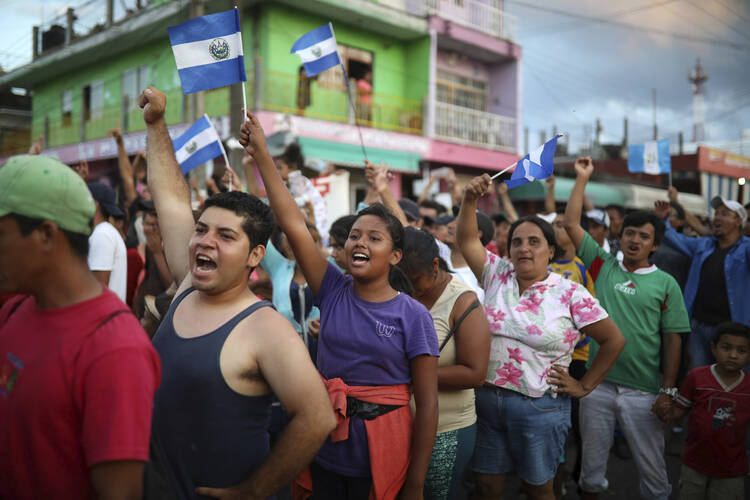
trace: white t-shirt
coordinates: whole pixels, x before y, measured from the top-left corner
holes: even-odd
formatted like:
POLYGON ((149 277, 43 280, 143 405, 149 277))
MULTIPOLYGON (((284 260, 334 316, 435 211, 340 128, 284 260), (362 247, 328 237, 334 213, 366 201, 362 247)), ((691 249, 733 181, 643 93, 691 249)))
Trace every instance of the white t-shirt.
POLYGON ((471 288, 477 295, 479 302, 483 303, 485 294, 473 272, 471 270, 469 266, 455 268, 451 266, 453 268, 451 269, 455 274, 456 278, 471 288))
POLYGON ((127 251, 123 240, 117 229, 108 222, 102 222, 95 227, 89 239, 89 249, 88 264, 91 271, 110 271, 108 286, 124 303, 126 299, 127 279, 127 251))
POLYGON ((477 295, 480 302, 483 302, 484 296, 484 291, 481 287, 477 279, 469 267, 455 268, 452 264, 452 252, 449 246, 435 238, 435 240, 438 245, 440 257, 445 261, 448 267, 449 271, 453 272, 459 280, 471 288, 477 295))

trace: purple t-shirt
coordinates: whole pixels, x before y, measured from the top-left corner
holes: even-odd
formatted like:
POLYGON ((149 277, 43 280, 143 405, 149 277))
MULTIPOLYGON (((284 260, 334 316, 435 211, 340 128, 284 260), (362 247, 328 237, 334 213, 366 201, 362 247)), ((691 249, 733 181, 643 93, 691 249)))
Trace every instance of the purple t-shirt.
MULTIPOLYGON (((354 294, 352 279, 329 263, 328 267, 315 301, 321 312, 321 328, 318 343, 317 363, 319 371, 326 379, 341 378, 347 385, 393 385, 411 382, 410 360, 419 355, 439 356, 439 347, 433 321, 429 311, 420 303, 403 293, 388 301, 377 303, 365 301, 354 294)), ((352 418, 350 422, 349 437, 347 441, 332 443, 328 438, 314 460, 325 468, 343 475, 361 477, 370 475, 369 451, 364 423, 360 418, 352 418)))

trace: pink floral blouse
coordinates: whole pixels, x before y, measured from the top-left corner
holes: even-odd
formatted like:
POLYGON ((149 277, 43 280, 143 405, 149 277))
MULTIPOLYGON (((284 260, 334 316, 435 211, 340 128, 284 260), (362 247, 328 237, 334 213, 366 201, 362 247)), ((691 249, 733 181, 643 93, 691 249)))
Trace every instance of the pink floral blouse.
POLYGON ((540 397, 552 387, 546 382, 553 365, 569 367, 573 350, 580 337, 579 329, 608 317, 607 313, 584 287, 551 271, 545 280, 533 284, 520 295, 515 272, 511 263, 487 251, 482 276, 482 285, 485 291, 484 306, 492 335, 489 364, 486 382, 532 397, 540 397))

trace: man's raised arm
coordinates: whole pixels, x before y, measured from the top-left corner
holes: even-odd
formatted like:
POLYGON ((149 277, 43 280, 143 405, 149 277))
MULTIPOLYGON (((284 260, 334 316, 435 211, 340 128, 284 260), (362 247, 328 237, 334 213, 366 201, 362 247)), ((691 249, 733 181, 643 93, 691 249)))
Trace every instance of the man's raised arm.
POLYGON ((188 244, 194 229, 194 223, 190 201, 190 191, 175 157, 172 144, 164 118, 166 103, 166 95, 153 87, 149 87, 140 95, 140 105, 147 128, 147 152, 148 184, 158 214, 167 263, 176 283, 180 284, 188 272, 189 262, 188 244))
POLYGON ((564 225, 567 232, 577 251, 579 250, 585 234, 585 232, 580 223, 582 208, 585 196, 584 193, 586 185, 593 172, 594 167, 590 157, 577 159, 574 166, 577 177, 565 210, 564 217, 564 225))

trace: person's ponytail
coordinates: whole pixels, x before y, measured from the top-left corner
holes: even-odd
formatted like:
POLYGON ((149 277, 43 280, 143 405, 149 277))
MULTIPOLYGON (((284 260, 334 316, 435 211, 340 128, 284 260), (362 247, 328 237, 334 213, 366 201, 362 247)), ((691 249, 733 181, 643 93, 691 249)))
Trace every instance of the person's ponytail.
POLYGON ((412 297, 414 293, 413 285, 404 272, 397 266, 391 266, 388 278, 390 286, 397 291, 405 293, 412 297))

